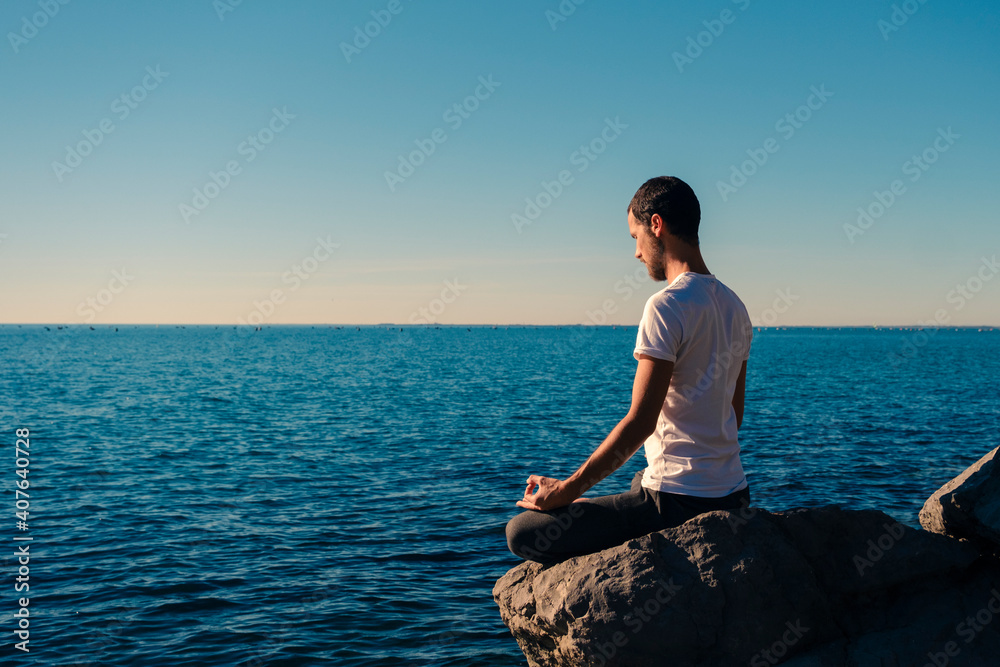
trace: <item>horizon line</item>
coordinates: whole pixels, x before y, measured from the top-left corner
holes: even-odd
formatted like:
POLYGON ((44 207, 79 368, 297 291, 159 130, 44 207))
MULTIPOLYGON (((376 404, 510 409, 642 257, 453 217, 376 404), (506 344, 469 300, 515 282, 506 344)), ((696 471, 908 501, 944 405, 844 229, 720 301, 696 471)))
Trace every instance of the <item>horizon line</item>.
MULTIPOLYGON (((511 327, 536 327, 623 328, 637 328, 639 323, 627 324, 602 324, 580 323, 546 324, 516 323, 423 323, 419 324, 386 322, 378 323, 278 323, 244 324, 228 322, 224 323, 199 323, 177 322, 146 323, 126 322, 110 323, 20 322, 0 322, 0 327, 9 326, 45 326, 65 328, 87 327, 93 329, 129 326, 136 327, 225 327, 261 329, 267 327, 366 327, 370 328, 385 327, 429 328, 477 327, 482 328, 511 327)), ((938 325, 907 324, 903 325, 852 325, 848 324, 830 325, 813 325, 807 324, 774 326, 753 324, 752 328, 760 330, 767 329, 861 329, 884 330, 929 329, 977 329, 1000 330, 1000 324, 938 325)))

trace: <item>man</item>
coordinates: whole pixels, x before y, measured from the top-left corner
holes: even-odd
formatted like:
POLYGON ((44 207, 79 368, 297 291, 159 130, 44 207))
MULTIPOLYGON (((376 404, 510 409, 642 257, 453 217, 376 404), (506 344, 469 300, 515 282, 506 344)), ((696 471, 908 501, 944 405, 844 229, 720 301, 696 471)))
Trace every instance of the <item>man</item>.
POLYGON ((630 410, 580 468, 564 481, 530 474, 523 499, 515 504, 528 510, 514 517, 506 526, 508 545, 513 554, 541 563, 552 563, 614 546, 636 537, 680 524, 704 512, 750 505, 749 487, 739 457, 738 431, 743 418, 746 370, 753 330, 744 303, 709 271, 699 249, 700 203, 691 188, 678 178, 660 177, 649 180, 637 190, 627 210, 630 235, 636 239, 636 258, 645 264, 652 279, 669 283, 646 302, 633 355, 638 360, 630 410), (628 460, 643 443, 648 466, 633 477, 630 492, 584 500, 581 495, 628 460))

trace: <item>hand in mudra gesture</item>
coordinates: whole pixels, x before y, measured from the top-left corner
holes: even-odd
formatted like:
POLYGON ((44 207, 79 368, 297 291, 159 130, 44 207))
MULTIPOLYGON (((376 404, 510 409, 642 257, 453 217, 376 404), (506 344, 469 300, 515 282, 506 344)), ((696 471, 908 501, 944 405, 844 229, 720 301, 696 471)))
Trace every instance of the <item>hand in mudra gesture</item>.
POLYGON ((564 481, 537 475, 530 475, 527 479, 527 484, 523 498, 515 504, 523 508, 540 511, 546 511, 566 506, 577 500, 578 496, 570 489, 564 481))

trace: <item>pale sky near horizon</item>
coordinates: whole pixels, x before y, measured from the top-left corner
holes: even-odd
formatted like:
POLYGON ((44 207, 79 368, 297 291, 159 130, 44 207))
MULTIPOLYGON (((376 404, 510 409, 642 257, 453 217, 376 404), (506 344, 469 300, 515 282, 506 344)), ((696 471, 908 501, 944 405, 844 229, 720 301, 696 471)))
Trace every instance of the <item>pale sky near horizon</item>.
POLYGON ((414 323, 637 324, 645 299, 658 289, 635 258, 624 211, 634 191, 646 178, 669 173, 690 182, 703 203, 702 246, 709 268, 741 296, 758 326, 910 325, 935 319, 954 325, 1000 325, 1000 190, 995 185, 1000 144, 1000 5, 988 1, 917 0, 838 4, 720 0, 698 3, 545 1, 492 4, 398 0, 364 2, 188 0, 166 3, 10 1, 0 6, 0 197, 0 323, 414 323))

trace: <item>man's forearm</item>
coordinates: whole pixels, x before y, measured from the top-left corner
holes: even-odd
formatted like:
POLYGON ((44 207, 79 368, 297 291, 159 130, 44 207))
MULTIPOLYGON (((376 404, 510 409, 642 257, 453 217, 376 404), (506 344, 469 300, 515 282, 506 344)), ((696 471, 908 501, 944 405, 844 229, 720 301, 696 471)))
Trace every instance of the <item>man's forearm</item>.
POLYGON ((588 490, 620 467, 635 453, 652 431, 631 418, 627 417, 621 421, 616 426, 602 443, 575 473, 564 481, 575 497, 579 497, 588 490))

